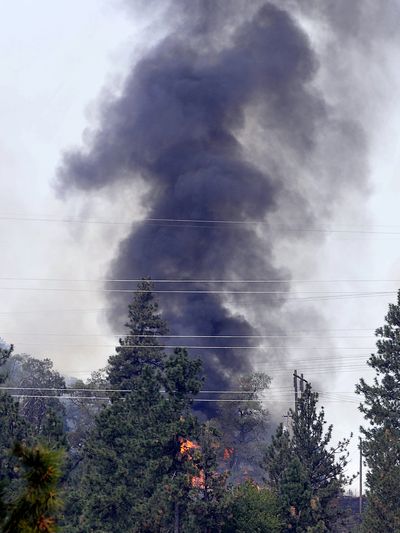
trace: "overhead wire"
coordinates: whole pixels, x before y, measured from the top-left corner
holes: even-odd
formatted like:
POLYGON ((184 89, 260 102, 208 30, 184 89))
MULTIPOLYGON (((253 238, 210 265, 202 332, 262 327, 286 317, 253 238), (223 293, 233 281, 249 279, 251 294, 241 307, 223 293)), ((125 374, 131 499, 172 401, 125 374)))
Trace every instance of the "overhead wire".
MULTIPOLYGON (((82 397, 72 396, 64 396, 42 395, 32 395, 10 394, 11 397, 25 399, 29 398, 44 399, 54 399, 72 400, 95 401, 110 401, 110 397, 86 396, 82 397)), ((229 402, 234 402, 236 403, 244 401, 241 399, 236 399, 214 398, 210 399, 198 398, 192 398, 191 401, 194 402, 220 403, 229 402)), ((285 399, 274 399, 274 403, 286 403, 289 401, 285 399)), ((334 400, 326 399, 325 401, 340 403, 344 400, 334 400)), ((261 399, 259 403, 265 403, 269 400, 265 399, 261 399)))
POLYGON ((239 284, 244 283, 248 284, 297 283, 379 283, 400 283, 400 279, 375 279, 369 278, 365 279, 355 278, 340 278, 332 279, 310 278, 294 278, 240 279, 208 279, 162 278, 153 278, 146 276, 139 278, 60 278, 38 277, 12 277, 0 277, 1 281, 38 281, 61 282, 88 283, 139 283, 147 280, 153 283, 167 283, 171 284, 186 283, 213 283, 222 284, 220 283, 239 284))
MULTIPOLYGON (((63 391, 68 392, 87 392, 94 393, 99 392, 106 393, 104 392, 117 393, 130 393, 134 392, 134 389, 104 388, 76 387, 43 387, 45 386, 30 387, 22 385, 18 386, 15 385, 11 386, 1 385, 0 390, 48 391, 61 392, 63 391)), ((232 390, 227 389, 215 390, 209 390, 205 389, 199 391, 198 394, 243 394, 247 395, 252 394, 260 394, 261 391, 236 389, 232 390)), ((285 387, 276 387, 263 389, 262 394, 268 393, 268 395, 272 394, 293 394, 292 387, 287 386, 285 387)), ((323 391, 318 394, 341 394, 339 395, 354 394, 350 391, 323 391)), ((160 390, 160 392, 165 393, 165 390, 160 390)))
POLYGON ((265 339, 269 338, 274 339, 278 339, 292 338, 305 340, 316 339, 336 340, 339 339, 351 339, 370 338, 372 334, 368 335, 357 335, 331 336, 314 336, 292 335, 281 335, 277 334, 263 335, 224 335, 220 334, 210 335, 182 335, 166 334, 162 335, 156 334, 145 334, 113 333, 102 333, 98 334, 94 333, 79 333, 31 332, 12 332, 2 331, 2 335, 19 336, 46 336, 79 337, 110 337, 127 338, 131 337, 144 338, 171 338, 175 339, 179 338, 188 339, 196 339, 200 338, 209 339, 265 339))
MULTIPOLYGON (((132 393, 134 389, 107 388, 79 387, 78 388, 72 387, 48 387, 40 386, 34 387, 21 385, 19 386, 14 385, 12 386, 1 385, 0 390, 26 390, 35 391, 39 390, 48 391, 64 391, 97 392, 127 393, 132 393)), ((216 389, 213 390, 201 389, 198 394, 208 393, 217 394, 254 394, 258 392, 253 390, 233 389, 234 390, 226 389, 216 389)), ((282 387, 265 388, 268 393, 282 393, 292 391, 291 387, 286 386, 282 387)), ((163 389, 159 392, 165 392, 163 389)))
MULTIPOLYGON (((304 346, 272 346, 268 345, 250 346, 226 346, 198 345, 194 346, 190 345, 159 345, 131 344, 123 345, 116 346, 120 349, 122 348, 149 349, 172 349, 179 348, 191 350, 196 349, 213 350, 230 350, 234 349, 249 350, 285 349, 292 350, 333 350, 332 346, 314 346, 310 347, 304 346)), ((24 346, 37 346, 60 347, 73 348, 86 347, 93 348, 98 347, 115 348, 115 345, 109 344, 51 344, 20 342, 17 344, 24 346)), ((373 350, 375 347, 343 347, 341 346, 333 348, 336 350, 373 350)))
POLYGON ((399 226, 353 226, 352 230, 345 226, 338 228, 330 228, 306 226, 293 226, 285 224, 270 223, 264 220, 243 220, 221 219, 201 219, 158 217, 147 217, 128 220, 110 220, 75 218, 60 218, 49 216, 18 215, 0 214, 0 220, 9 221, 20 221, 62 223, 93 224, 106 225, 123 225, 123 226, 135 224, 158 223, 164 224, 174 223, 182 227, 186 224, 194 225, 192 227, 202 227, 204 224, 212 226, 242 226, 246 227, 253 226, 266 226, 271 229, 278 228, 287 231, 301 232, 324 233, 363 234, 400 235, 400 231, 385 231, 377 230, 376 227, 395 228, 399 226))
POLYGON ((394 290, 388 291, 361 291, 357 292, 353 291, 303 291, 277 290, 270 291, 256 290, 209 290, 191 290, 181 289, 177 290, 169 289, 161 289, 163 290, 152 289, 151 291, 134 288, 130 289, 87 288, 65 287, 6 287, 2 286, 0 290, 31 291, 56 292, 95 292, 118 293, 147 294, 150 292, 156 294, 222 294, 247 294, 280 295, 289 295, 293 296, 302 295, 311 295, 321 297, 326 297, 331 295, 335 297, 349 297, 377 295, 390 295, 398 292, 394 290))

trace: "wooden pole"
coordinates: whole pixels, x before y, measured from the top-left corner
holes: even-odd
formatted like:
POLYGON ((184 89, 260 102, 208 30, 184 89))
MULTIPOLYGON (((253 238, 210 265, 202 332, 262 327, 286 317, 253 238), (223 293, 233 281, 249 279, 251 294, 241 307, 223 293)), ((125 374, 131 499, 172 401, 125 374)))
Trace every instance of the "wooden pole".
POLYGON ((180 529, 180 522, 179 507, 179 503, 177 502, 175 502, 175 508, 174 533, 179 533, 180 529))
POLYGON ((360 436, 359 438, 359 442, 360 458, 360 462, 359 469, 360 467, 359 487, 359 513, 361 516, 362 512, 362 508, 363 488, 362 478, 363 472, 363 463, 362 444, 362 440, 360 436))
POLYGON ((298 377, 297 370, 294 370, 293 376, 294 378, 294 393, 295 409, 295 413, 297 416, 298 412, 298 382, 297 384, 298 377))
POLYGON ((300 380, 300 390, 301 396, 304 392, 304 381, 305 383, 304 377, 302 372, 300 380))

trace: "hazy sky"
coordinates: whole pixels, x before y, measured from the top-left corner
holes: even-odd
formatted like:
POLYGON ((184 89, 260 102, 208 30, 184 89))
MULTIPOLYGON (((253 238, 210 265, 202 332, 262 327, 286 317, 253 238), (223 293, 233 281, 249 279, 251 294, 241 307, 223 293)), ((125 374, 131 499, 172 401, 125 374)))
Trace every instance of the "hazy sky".
MULTIPOLYGON (((108 264, 126 230, 124 226, 87 225, 38 221, 13 221, 3 217, 64 218, 78 217, 121 221, 121 207, 128 203, 140 212, 138 196, 121 192, 118 198, 91 197, 90 203, 79 198, 56 199, 52 183, 63 149, 80 144, 86 126, 96 124, 97 101, 103 90, 117 90, 129 64, 154 37, 154 27, 148 25, 148 19, 131 17, 115 3, 101 0, 17 1, 2 3, 0 22, 0 48, 2 52, 0 84, 0 244, 2 251, 0 271, 0 337, 15 344, 16 351, 51 357, 57 368, 70 374, 83 376, 104 364, 114 344, 102 310, 108 306, 99 282, 41 282, 21 278, 98 279, 104 277, 108 264), (25 287, 48 289, 72 287, 75 291, 21 290, 25 287), (70 347, 79 343, 92 346, 70 347)), ((370 191, 365 197, 365 205, 352 205, 352 197, 339 210, 330 228, 351 229, 400 231, 398 199, 400 190, 398 177, 400 126, 398 96, 400 87, 398 68, 399 48, 387 46, 376 63, 359 73, 365 86, 361 103, 373 116, 369 153, 370 191)), ((358 235, 331 233, 317 246, 307 248, 285 247, 277 251, 280 261, 291 269, 294 278, 400 280, 399 236, 362 233, 358 235)), ((365 361, 374 343, 373 330, 382 323, 391 296, 321 300, 315 303, 329 330, 365 328, 369 331, 313 332, 303 335, 321 337, 302 341, 293 339, 290 345, 336 348, 336 355, 359 356, 358 364, 365 361), (340 335, 367 335, 361 338, 327 339, 340 335), (344 347, 364 348, 360 350, 340 350, 344 347)), ((304 364, 304 375, 317 380, 322 393, 347 392, 348 396, 327 395, 324 400, 329 418, 335 425, 335 435, 357 434, 360 421, 356 403, 348 402, 359 376, 369 374, 360 365, 353 369, 348 361, 334 371, 326 363, 304 364)), ((400 283, 294 284, 294 290, 340 290, 347 291, 396 290, 400 283)), ((308 350, 301 359, 317 357, 318 351, 308 350)), ((289 311, 294 317, 302 310, 294 306, 289 311)), ((278 404, 275 410, 286 410, 286 405, 278 404)), ((290 386, 291 376, 282 378, 290 386)))

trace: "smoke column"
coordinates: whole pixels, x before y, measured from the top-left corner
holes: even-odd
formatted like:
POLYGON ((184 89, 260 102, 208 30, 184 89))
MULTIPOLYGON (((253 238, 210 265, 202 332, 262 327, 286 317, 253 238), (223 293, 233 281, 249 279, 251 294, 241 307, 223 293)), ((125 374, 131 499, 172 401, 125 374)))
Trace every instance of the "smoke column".
MULTIPOLYGON (((89 196, 130 184, 133 190, 140 191, 140 184, 145 182, 147 191, 142 198, 147 218, 225 221, 264 221, 264 225, 216 223, 133 223, 130 234, 122 243, 109 271, 109 276, 116 279, 151 277, 155 279, 256 279, 287 278, 289 271, 276 267, 274 245, 287 234, 268 223, 279 220, 289 225, 311 225, 326 218, 343 195, 365 186, 365 139, 360 125, 339 113, 324 97, 314 84, 319 68, 318 60, 308 37, 284 3, 246 2, 174 2, 168 14, 176 14, 176 26, 133 66, 121 93, 102 104, 100 125, 83 149, 66 153, 58 173, 58 187, 61 192, 80 191, 89 196)), ((244 315, 234 310, 247 305, 261 314, 264 329, 268 331, 269 315, 278 312, 286 297, 269 295, 230 296, 219 294, 163 294, 159 299, 172 333, 190 335, 250 335, 258 333, 244 315)), ((236 376, 252 369, 252 359, 260 354, 234 348, 227 350, 201 350, 208 388, 227 389, 236 376)), ((110 295, 113 312, 109 319, 115 324, 122 324, 126 314, 127 296, 110 295)), ((156 286, 160 289, 222 289, 220 284, 156 286)), ((225 289, 251 289, 255 286, 229 285, 225 289)), ((244 346, 258 343, 243 339, 236 343, 244 346)), ((194 343, 209 345, 217 341, 210 339, 194 343)), ((121 213, 121 218, 135 218, 134 214, 121 213)), ((309 9, 305 2, 299 4, 299 11, 309 9)), ((284 289, 288 285, 276 285, 273 289, 284 289)), ((268 290, 272 286, 262 285, 260 290, 268 290)))

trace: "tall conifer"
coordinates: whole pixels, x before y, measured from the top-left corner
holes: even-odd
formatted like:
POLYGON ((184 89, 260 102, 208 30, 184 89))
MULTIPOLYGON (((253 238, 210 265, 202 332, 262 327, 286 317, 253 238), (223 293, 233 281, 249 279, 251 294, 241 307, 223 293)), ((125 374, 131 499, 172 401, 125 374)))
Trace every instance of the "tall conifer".
POLYGON ((400 531, 400 367, 400 290, 398 294, 397 304, 390 304, 388 313, 385 318, 386 324, 376 330, 377 348, 376 353, 370 356, 368 364, 376 373, 371 385, 361 378, 356 391, 364 396, 360 409, 369 425, 360 429, 364 437, 362 447, 368 470, 366 475, 367 493, 368 502, 363 524, 364 531, 372 532, 379 531, 384 531, 388 533, 400 531))
POLYGON ((145 281, 138 286, 140 290, 129 309, 128 336, 121 340, 116 355, 110 358, 109 379, 113 386, 130 391, 114 394, 111 403, 100 412, 85 448, 80 500, 76 531, 100 530, 106 532, 123 531, 152 532, 170 531, 176 519, 183 519, 186 512, 186 496, 191 487, 191 473, 194 467, 181 452, 182 440, 192 438, 196 433, 197 422, 191 411, 192 398, 199 391, 201 382, 199 378, 200 362, 189 358, 186 350, 176 349, 173 355, 167 356, 158 342, 157 336, 166 333, 166 327, 158 312, 158 307, 150 291, 152 283, 145 281))
POLYGON ((128 306, 128 320, 125 326, 128 330, 127 335, 119 340, 119 345, 116 349, 116 354, 109 358, 108 373, 108 378, 111 385, 120 388, 131 388, 133 380, 141 374, 146 366, 158 369, 162 368, 162 363, 165 358, 165 353, 159 343, 159 336, 167 333, 167 327, 159 312, 158 304, 152 295, 153 283, 149 280, 144 280, 139 283, 133 302, 128 306))
POLYGON ((351 481, 345 474, 348 455, 347 451, 348 439, 342 441, 335 447, 330 446, 333 426, 325 427, 325 414, 323 408, 317 411, 318 394, 313 391, 308 383, 299 403, 297 412, 291 412, 292 420, 292 429, 290 434, 280 426, 267 451, 264 462, 270 484, 278 494, 282 505, 282 515, 288 530, 301 532, 312 531, 336 531, 339 526, 341 514, 338 504, 345 485, 351 481))

